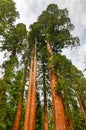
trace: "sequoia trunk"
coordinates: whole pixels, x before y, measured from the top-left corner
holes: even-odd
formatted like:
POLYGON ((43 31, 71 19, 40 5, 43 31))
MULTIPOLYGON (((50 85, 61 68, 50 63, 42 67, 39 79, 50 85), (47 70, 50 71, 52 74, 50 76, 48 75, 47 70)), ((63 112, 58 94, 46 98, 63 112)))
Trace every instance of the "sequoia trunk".
MULTIPOLYGON (((53 108, 54 120, 55 130, 67 130, 66 122, 65 111, 64 113, 64 108, 62 100, 61 93, 60 92, 56 93, 55 88, 56 84, 57 86, 58 81, 58 77, 54 70, 54 67, 49 65, 49 69, 50 79, 51 92, 52 96, 52 102, 53 108)), ((53 52, 51 48, 49 43, 47 43, 47 50, 49 51, 50 55, 49 60, 52 60, 53 56, 53 52)))
POLYGON ((35 120, 36 106, 36 61, 37 63, 36 56, 36 40, 35 43, 35 47, 34 48, 33 57, 31 61, 30 76, 29 84, 28 91, 27 103, 26 108, 25 118, 24 125, 24 130, 34 130, 35 128, 35 120))
POLYGON ((37 64, 36 51, 36 40, 35 38, 35 43, 34 52, 34 56, 33 69, 33 76, 32 83, 33 81, 32 88, 31 101, 30 115, 28 127, 28 130, 35 130, 35 122, 36 118, 35 120, 36 116, 36 72, 37 64))

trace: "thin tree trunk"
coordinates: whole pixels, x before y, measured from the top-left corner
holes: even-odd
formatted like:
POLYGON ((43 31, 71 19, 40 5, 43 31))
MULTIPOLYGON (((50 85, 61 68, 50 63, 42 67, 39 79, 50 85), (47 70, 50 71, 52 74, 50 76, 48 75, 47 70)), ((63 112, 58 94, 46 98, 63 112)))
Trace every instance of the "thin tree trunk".
POLYGON ((80 102, 80 98, 77 91, 76 90, 76 94, 80 108, 80 109, 83 114, 83 119, 86 125, 86 114, 81 101, 80 102))
POLYGON ((13 126, 13 130, 19 130, 20 122, 21 112, 22 108, 23 96, 24 95, 20 95, 20 100, 19 100, 17 109, 15 118, 13 126))
POLYGON ((48 114, 47 105, 46 92, 45 90, 44 93, 44 130, 48 130, 49 129, 48 126, 48 114))
POLYGON ((69 104, 67 103, 65 107, 66 111, 68 112, 67 121, 68 130, 74 130, 74 126, 71 116, 71 110, 69 104))
MULTIPOLYGON (((68 130, 74 130, 74 125, 72 117, 72 114, 69 102, 68 100, 65 105, 65 109, 67 113, 66 119, 67 121, 67 126, 68 130)), ((64 91, 64 97, 65 97, 67 92, 66 91, 65 89, 64 91)))
POLYGON ((68 130, 74 130, 74 125, 72 120, 70 119, 69 118, 69 123, 70 129, 68 130))
POLYGON ((85 112, 86 110, 86 103, 85 99, 82 99, 82 102, 83 106, 85 112))
POLYGON ((22 88, 19 100, 17 109, 15 118, 13 126, 13 130, 19 130, 20 122, 21 115, 22 109, 23 97, 24 93, 24 89, 26 81, 27 70, 28 64, 28 60, 29 56, 27 55, 29 55, 28 51, 25 59, 25 63, 24 72, 22 80, 23 81, 22 84, 22 88))
MULTIPOLYGON (((58 77, 54 70, 54 67, 53 66, 49 66, 50 81, 51 90, 52 98, 53 111, 54 117, 55 130, 67 130, 66 122, 65 111, 64 113, 64 108, 62 100, 61 93, 60 92, 56 93, 55 90, 55 86, 57 85, 58 81, 58 77)), ((49 60, 52 60, 53 56, 53 51, 52 51, 49 43, 47 43, 47 50, 49 51, 50 55, 49 60)))
POLYGON ((31 61, 30 76, 29 86, 28 91, 27 103, 26 107, 26 111, 24 125, 24 130, 34 130, 35 128, 35 123, 36 109, 36 65, 37 67, 36 62, 37 62, 36 57, 36 40, 35 42, 34 55, 32 60, 31 61))
POLYGON ((48 122, 48 110, 47 103, 46 90, 46 82, 45 78, 47 77, 45 77, 46 69, 45 71, 44 59, 42 65, 43 63, 43 81, 44 95, 44 130, 48 130, 49 129, 48 122))

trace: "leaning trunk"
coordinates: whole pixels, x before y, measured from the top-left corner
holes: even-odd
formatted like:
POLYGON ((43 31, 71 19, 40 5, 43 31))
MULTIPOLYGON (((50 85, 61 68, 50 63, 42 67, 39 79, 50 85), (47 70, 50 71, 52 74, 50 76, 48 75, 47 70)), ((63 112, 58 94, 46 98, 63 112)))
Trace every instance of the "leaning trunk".
MULTIPOLYGON (((56 84, 57 86, 58 81, 58 77, 54 70, 54 67, 49 65, 49 69, 50 79, 51 92, 52 96, 52 102, 53 108, 54 120, 55 130, 67 130, 66 122, 65 111, 64 113, 64 108, 62 100, 61 93, 59 92, 56 93, 55 88, 56 84)), ((49 43, 47 43, 47 50, 49 51, 50 55, 49 60, 52 60, 53 56, 53 51, 52 51, 49 43)))
POLYGON ((13 130, 19 130, 20 120, 22 107, 23 97, 23 95, 21 95, 20 98, 17 109, 15 118, 13 126, 13 130))
POLYGON ((22 89, 19 100, 17 109, 15 118, 13 126, 13 130, 19 130, 20 122, 21 115, 22 109, 23 98, 24 90, 25 85, 26 81, 27 70, 28 64, 28 56, 29 58, 28 53, 29 55, 28 51, 25 59, 25 63, 24 72, 22 80, 23 81, 22 84, 22 89))

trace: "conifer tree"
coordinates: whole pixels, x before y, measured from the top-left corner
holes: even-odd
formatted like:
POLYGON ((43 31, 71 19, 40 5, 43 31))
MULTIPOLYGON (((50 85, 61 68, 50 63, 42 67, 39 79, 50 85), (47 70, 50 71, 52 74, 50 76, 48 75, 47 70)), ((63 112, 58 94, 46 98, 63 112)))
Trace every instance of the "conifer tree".
POLYGON ((29 53, 29 48, 28 50, 25 57, 24 70, 22 79, 22 83, 20 95, 17 108, 14 122, 13 126, 13 130, 18 130, 19 129, 21 116, 22 110, 23 98, 24 94, 24 90, 26 82, 27 72, 28 67, 29 53))
MULTIPOLYGON (((43 43, 41 42, 42 45, 43 44, 46 39, 47 45, 47 50, 49 51, 50 57, 49 55, 49 60, 52 60, 53 56, 53 53, 58 53, 56 52, 62 51, 60 50, 66 46, 72 46, 77 45, 78 39, 77 37, 73 38, 73 37, 70 33, 70 29, 71 31, 74 27, 71 23, 69 17, 68 18, 68 13, 66 9, 62 10, 58 9, 57 5, 53 4, 50 4, 45 11, 43 11, 42 15, 39 16, 38 21, 39 26, 40 24, 41 30, 39 36, 45 36, 45 40, 44 39, 43 43), (52 45, 52 49, 51 48, 52 45), (53 51, 51 50, 53 49, 53 51)), ((65 118, 64 109, 60 92, 57 95, 54 88, 57 84, 58 80, 57 74, 55 74, 54 68, 54 64, 53 67, 49 65, 50 77, 51 89, 52 97, 53 107, 54 119, 55 125, 55 129, 66 129, 66 122, 65 118), (55 105, 58 104, 55 102, 59 102, 60 104, 59 106, 55 105), (57 116, 60 114, 58 114, 60 111, 61 116, 57 116), (60 108, 58 107, 61 106, 60 108)))
POLYGON ((35 128, 35 124, 36 110, 36 70, 37 64, 36 66, 37 62, 36 64, 37 61, 36 56, 36 42, 37 42, 35 37, 35 44, 33 49, 33 53, 32 56, 33 56, 31 60, 30 76, 29 83, 28 92, 27 103, 25 117, 24 126, 24 130, 29 130, 27 129, 31 130, 34 130, 35 128))
POLYGON ((0 9, 1 14, 0 15, 0 26, 1 46, 1 50, 4 51, 9 52, 9 59, 3 64, 4 72, 2 79, 0 79, 0 109, 1 107, 0 114, 0 129, 7 130, 11 129, 16 130, 23 129, 23 127, 19 128, 20 124, 21 113, 25 114, 22 108, 23 102, 23 97, 25 98, 26 104, 25 116, 24 125, 24 130, 43 130, 43 126, 45 130, 51 129, 50 130, 56 129, 55 130, 86 130, 86 101, 85 103, 86 97, 86 79, 82 73, 72 64, 70 60, 66 59, 66 57, 60 54, 63 48, 67 47, 71 47, 79 45, 79 39, 71 34, 71 32, 74 28, 74 26, 71 22, 70 18, 68 17, 68 13, 67 9, 59 9, 56 4, 52 4, 48 5, 47 9, 43 11, 41 15, 38 17, 37 22, 35 22, 30 26, 29 39, 29 52, 27 51, 27 41, 26 43, 27 36, 27 32, 26 27, 23 23, 19 23, 16 25, 13 24, 18 16, 18 12, 16 11, 15 4, 12 0, 5 1, 1 0, 0 9), (31 60, 30 74, 29 81, 27 99, 24 95, 25 90, 24 89, 26 82, 28 63, 28 57, 30 56, 31 60), (23 59, 22 58, 26 51, 27 53, 25 59, 25 63, 21 64, 19 58, 23 59), (50 95, 51 90, 52 102, 49 109, 49 103, 48 99, 50 95), (36 76, 37 71, 39 71, 40 75, 37 75, 39 81, 37 81, 36 76), (41 89, 36 91, 36 81, 37 83, 37 89, 41 89), (39 66, 41 67, 37 67, 37 59, 39 66), (21 69, 24 64, 23 72, 21 69), (41 83, 41 88, 39 86, 39 82, 41 83), (45 100, 42 103, 41 98, 45 100), (54 129, 52 123, 51 122, 55 122, 54 123, 54 129), (4 11, 3 7, 6 7, 4 11), (50 83, 50 89, 48 84, 50 83), (35 99, 37 94, 37 100, 35 99), (51 105, 52 107, 53 110, 51 110, 51 105), (44 106, 44 111, 42 110, 44 106), (50 113, 53 111, 53 114, 50 113), (3 118, 2 116, 3 113, 3 118))

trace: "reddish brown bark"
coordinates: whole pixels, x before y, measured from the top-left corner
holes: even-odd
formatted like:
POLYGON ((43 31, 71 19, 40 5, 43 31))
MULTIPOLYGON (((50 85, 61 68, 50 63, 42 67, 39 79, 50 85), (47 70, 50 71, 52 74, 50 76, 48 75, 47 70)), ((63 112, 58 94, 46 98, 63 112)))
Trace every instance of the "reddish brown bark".
MULTIPOLYGON (((53 111, 54 117, 55 130, 67 130, 66 122, 65 111, 64 113, 64 108, 62 100, 61 93, 60 92, 58 93, 55 92, 55 86, 57 85, 58 81, 58 77, 54 70, 54 67, 53 66, 49 66, 50 81, 51 90, 52 98, 53 111)), ((53 56, 53 51, 52 51, 49 43, 47 43, 47 50, 49 51, 50 55, 49 59, 52 60, 53 56)))
POLYGON ((36 51, 36 40, 35 38, 35 42, 34 55, 34 64, 33 62, 34 65, 33 70, 34 68, 33 72, 34 70, 33 77, 33 82, 32 89, 31 102, 31 108, 30 112, 29 125, 28 130, 35 130, 35 125, 36 111, 36 72, 37 64, 36 51))
POLYGON ((36 58, 36 40, 35 42, 34 55, 32 60, 31 61, 30 76, 29 86, 28 91, 27 103, 26 107, 26 111, 24 125, 24 130, 34 130, 35 128, 35 120, 36 106, 36 61, 37 63, 36 58))
POLYGON ((30 73, 30 77, 28 91, 27 102, 26 106, 26 110, 24 124, 24 130, 28 130, 28 127, 29 117, 31 113, 30 112, 31 101, 31 97, 32 87, 31 89, 32 81, 32 76, 33 70, 32 72, 33 68, 33 58, 31 61, 30 73))
POLYGON ((48 130, 49 129, 48 126, 48 114, 47 105, 46 92, 44 92, 44 130, 48 130))
POLYGON ((13 130, 18 130, 19 129, 20 121, 21 113, 22 107, 23 95, 21 95, 20 98, 18 105, 16 114, 13 127, 13 130))
POLYGON ((24 72, 22 80, 23 81, 22 84, 22 88, 20 89, 22 89, 19 100, 17 109, 15 118, 13 126, 13 130, 19 130, 20 122, 21 115, 22 111, 22 107, 23 99, 24 90, 26 79, 27 72, 28 62, 29 53, 27 52, 26 58, 25 59, 25 63, 24 72))

